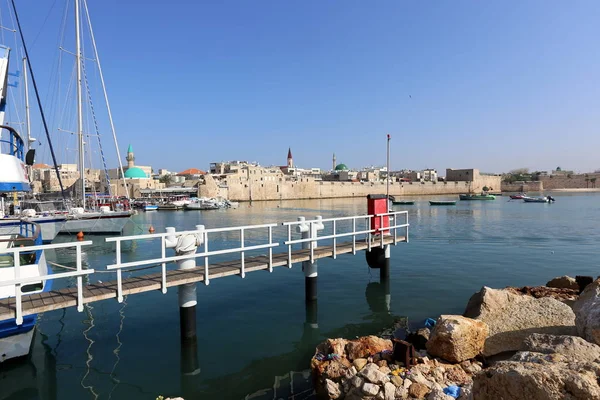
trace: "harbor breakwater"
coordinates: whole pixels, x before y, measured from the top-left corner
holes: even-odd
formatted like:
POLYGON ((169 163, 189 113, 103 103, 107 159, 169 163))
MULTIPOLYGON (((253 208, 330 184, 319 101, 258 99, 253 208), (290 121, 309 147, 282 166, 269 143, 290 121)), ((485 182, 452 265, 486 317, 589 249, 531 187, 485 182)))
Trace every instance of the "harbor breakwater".
POLYGON ((502 399, 507 400, 600 399, 600 279, 592 283, 592 277, 565 277, 552 279, 546 286, 497 289, 485 287, 471 297, 463 315, 441 315, 435 322, 428 320, 426 326, 413 333, 401 332, 390 338, 371 336, 354 339, 335 338, 326 340, 317 347, 311 366, 317 397, 323 399, 360 399, 493 400, 502 399))

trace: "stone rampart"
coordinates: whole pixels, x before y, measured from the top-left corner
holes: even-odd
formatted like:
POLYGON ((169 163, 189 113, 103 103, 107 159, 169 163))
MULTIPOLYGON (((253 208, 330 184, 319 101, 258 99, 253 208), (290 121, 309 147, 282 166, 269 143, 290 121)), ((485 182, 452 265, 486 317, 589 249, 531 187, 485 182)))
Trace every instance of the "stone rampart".
POLYGON ((522 181, 510 183, 502 182, 501 187, 501 192, 525 192, 523 193, 532 192, 541 192, 544 190, 544 186, 543 182, 539 181, 522 181))
MULTIPOLYGON (((231 181, 225 190, 219 187, 213 179, 207 177, 206 184, 199 186, 199 197, 215 197, 227 193, 228 198, 233 201, 246 201, 333 198, 364 197, 370 194, 381 194, 386 192, 386 182, 345 182, 317 181, 310 179, 262 181, 244 179, 231 181)), ((390 183, 390 195, 400 196, 417 195, 433 195, 456 194, 475 192, 480 192, 485 185, 497 192, 500 188, 500 176, 479 176, 475 181, 423 182, 402 183, 398 182, 390 183)))

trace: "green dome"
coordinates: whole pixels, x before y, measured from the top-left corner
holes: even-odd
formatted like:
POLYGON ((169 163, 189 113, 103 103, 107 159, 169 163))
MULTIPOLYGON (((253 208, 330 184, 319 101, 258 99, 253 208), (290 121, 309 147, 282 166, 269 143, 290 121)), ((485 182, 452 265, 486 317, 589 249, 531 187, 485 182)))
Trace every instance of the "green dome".
POLYGON ((128 169, 127 169, 124 174, 125 178, 147 178, 147 176, 145 172, 141 169, 137 167, 133 167, 128 169))
POLYGON ((335 168, 336 171, 347 171, 348 169, 348 168, 345 164, 341 163, 343 164, 338 164, 335 168))

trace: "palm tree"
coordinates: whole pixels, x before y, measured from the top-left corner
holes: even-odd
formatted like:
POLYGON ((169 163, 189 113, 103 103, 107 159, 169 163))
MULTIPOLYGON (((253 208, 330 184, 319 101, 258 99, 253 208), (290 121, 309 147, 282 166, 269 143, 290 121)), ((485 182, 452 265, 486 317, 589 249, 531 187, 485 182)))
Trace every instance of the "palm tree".
POLYGON ((590 178, 585 177, 587 178, 585 178, 586 184, 586 188, 590 188, 589 187, 590 178))
POLYGON ((595 183, 597 178, 595 177, 593 178, 591 178, 590 180, 592 183, 594 189, 595 187, 595 183))

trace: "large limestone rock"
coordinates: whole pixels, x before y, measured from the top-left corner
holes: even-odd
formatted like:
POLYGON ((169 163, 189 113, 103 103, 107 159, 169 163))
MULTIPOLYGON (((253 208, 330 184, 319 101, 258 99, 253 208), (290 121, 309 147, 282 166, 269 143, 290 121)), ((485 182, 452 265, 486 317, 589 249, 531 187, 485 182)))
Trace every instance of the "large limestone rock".
POLYGON ((595 282, 587 286, 573 306, 576 317, 576 323, 578 334, 587 340, 596 344, 600 344, 600 280, 596 280, 595 282))
POLYGON ((559 335, 572 335, 576 334, 575 323, 575 315, 569 306, 559 301, 549 297, 535 298, 531 296, 518 294, 510 290, 500 290, 484 287, 481 291, 473 295, 469 301, 464 316, 485 322, 489 328, 489 335, 484 345, 483 354, 489 356, 508 351, 524 350, 524 339, 532 333, 541 333, 559 335))
POLYGON ((570 400, 583 400, 600 399, 600 386, 598 382, 600 375, 600 365, 595 363, 570 363, 560 362, 556 363, 534 362, 502 361, 481 372, 474 378, 472 395, 474 399, 481 400, 556 400, 561 399, 570 400))
POLYGON ((587 362, 600 361, 600 346, 596 345, 576 336, 537 334, 532 334, 525 339, 524 346, 527 351, 548 354, 552 354, 557 353, 563 356, 566 360, 574 362, 587 362))
POLYGON ((575 278, 567 276, 563 276, 554 278, 548 282, 545 286, 553 288, 562 288, 575 290, 579 290, 579 286, 575 278))
POLYGON ((366 336, 353 341, 349 341, 346 346, 347 358, 352 361, 359 358, 366 358, 384 350, 392 350, 393 345, 391 340, 381 338, 374 336, 366 336))
POLYGON ((489 329, 487 323, 456 315, 443 315, 439 317, 437 322, 426 345, 427 351, 430 354, 448 361, 458 363, 475 357, 482 351, 489 329))

